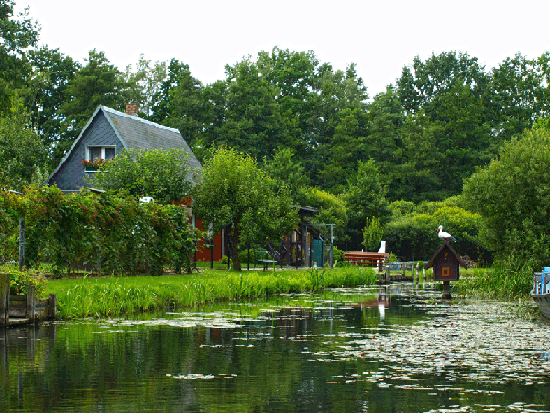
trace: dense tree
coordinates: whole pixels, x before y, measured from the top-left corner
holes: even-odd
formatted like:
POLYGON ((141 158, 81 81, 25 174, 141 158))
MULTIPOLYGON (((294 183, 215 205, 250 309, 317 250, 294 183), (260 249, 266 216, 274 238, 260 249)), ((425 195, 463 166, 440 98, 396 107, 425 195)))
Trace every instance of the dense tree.
POLYGON ((290 146, 300 158, 305 156, 314 146, 318 129, 319 119, 318 115, 320 99, 315 90, 316 86, 317 69, 319 65, 319 61, 313 51, 301 52, 280 49, 275 46, 270 53, 263 51, 258 54, 257 64, 260 72, 267 81, 277 88, 277 103, 286 128, 286 132, 290 137, 290 146))
POLYGON ((15 1, 11 0, 0 0, 0 111, 0 115, 10 110, 13 100, 24 96, 31 74, 31 67, 28 62, 27 55, 29 48, 34 47, 38 41, 39 31, 37 24, 30 19, 27 11, 19 15, 17 20, 13 18, 15 1))
POLYGON ((364 141, 367 131, 366 101, 368 94, 361 78, 357 76, 355 67, 352 63, 346 71, 334 70, 330 64, 324 63, 319 67, 316 79, 315 91, 319 96, 319 102, 316 114, 318 121, 316 134, 312 143, 314 149, 314 155, 309 157, 306 167, 309 169, 312 182, 324 189, 329 189, 335 192, 340 192, 351 174, 357 160, 364 159, 364 141))
POLYGON ((524 132, 521 136, 505 144, 499 152, 499 157, 473 175, 465 182, 464 195, 468 207, 483 217, 480 236, 485 246, 496 254, 497 258, 506 261, 512 261, 520 267, 525 264, 537 268, 547 263, 547 254, 550 247, 550 226, 548 218, 550 214, 550 205, 547 201, 550 194, 550 132, 542 128, 524 132))
POLYGON ((463 179, 473 173, 475 168, 488 162, 496 153, 498 146, 498 139, 492 127, 492 104, 489 97, 490 91, 490 77, 479 64, 477 59, 466 54, 453 52, 434 55, 424 62, 418 57, 414 58, 413 65, 404 67, 402 75, 397 81, 397 92, 408 119, 403 125, 401 137, 404 152, 397 176, 405 186, 398 186, 398 193, 405 199, 413 200, 417 202, 421 199, 439 200, 460 193, 463 179), (421 195, 416 191, 423 191, 421 195))
POLYGON ((289 192, 284 186, 276 192, 273 187, 271 180, 258 166, 254 158, 232 149, 219 148, 211 159, 207 160, 204 166, 202 182, 195 191, 193 207, 195 214, 201 218, 206 223, 212 223, 214 231, 218 231, 230 225, 229 234, 231 245, 231 256, 234 270, 241 270, 238 248, 252 242, 258 241, 266 238, 279 239, 293 229, 298 221, 297 210, 293 208, 289 192))
POLYGON ((245 59, 232 66, 226 66, 227 85, 226 100, 226 109, 224 115, 224 121, 220 129, 219 133, 225 136, 225 144, 249 154, 257 160, 261 160, 265 156, 272 156, 277 148, 281 146, 290 146, 281 114, 276 101, 278 90, 268 80, 263 77, 256 64, 249 59, 245 59))
POLYGON ((24 187, 32 183, 37 184, 42 184, 46 178, 45 173, 46 152, 41 140, 30 125, 30 118, 29 114, 25 112, 22 104, 11 109, 13 110, 7 115, 0 117, 0 166, 0 188, 11 189, 22 191, 24 187))
POLYGON ((431 115, 430 107, 437 97, 450 91, 457 85, 467 86, 478 95, 483 95, 488 85, 489 79, 482 66, 478 63, 478 59, 464 53, 444 52, 438 55, 433 54, 428 60, 422 61, 419 56, 414 57, 412 65, 403 67, 402 76, 397 80, 398 92, 405 111, 414 113, 423 108, 428 115, 431 115))
POLYGON ((294 149, 288 148, 280 148, 275 154, 272 160, 264 159, 263 169, 266 171, 267 175, 271 177, 277 187, 287 186, 290 191, 292 199, 296 199, 301 189, 307 186, 309 181, 304 168, 296 157, 294 149))
POLYGON ((143 150, 127 149, 119 154, 112 160, 100 165, 99 172, 88 178, 88 182, 95 187, 106 190, 125 191, 131 195, 140 196, 151 196, 159 203, 169 203, 173 201, 179 201, 184 197, 190 195, 193 182, 198 180, 198 171, 191 170, 188 160, 189 154, 184 150, 180 149, 158 150, 143 150))
POLYGON ((547 87, 549 74, 548 67, 550 55, 547 51, 539 59, 531 60, 520 54, 507 58, 491 71, 492 81, 491 99, 493 106, 493 127, 501 140, 508 140, 513 136, 521 133, 527 128, 531 127, 536 119, 547 114, 550 101, 550 92, 547 87))
POLYGON ((175 108, 172 99, 172 90, 178 87, 181 75, 185 72, 189 72, 189 66, 173 58, 168 65, 165 77, 164 78, 153 95, 152 100, 152 114, 148 117, 151 121, 162 124, 170 117, 171 111, 175 108))
POLYGON ((348 211, 348 217, 347 232, 349 236, 352 248, 359 249, 363 239, 363 228, 367 225, 367 221, 374 218, 385 221, 389 214, 388 203, 385 198, 386 188, 382 186, 380 181, 379 172, 373 160, 372 159, 366 162, 360 162, 356 174, 349 181, 346 189, 343 195, 348 211))
POLYGON ((86 60, 87 64, 78 71, 66 86, 65 100, 58 110, 66 120, 62 139, 56 147, 54 155, 54 165, 60 159, 89 119, 96 108, 100 105, 108 106, 118 110, 124 110, 127 99, 128 86, 124 79, 123 74, 105 57, 104 53, 94 49, 89 52, 89 56, 86 60))
MULTIPOLYGON (((209 114, 209 106, 204 96, 202 83, 192 76, 188 65, 179 65, 176 84, 171 87, 169 91, 168 102, 168 116, 161 122, 165 125, 179 129, 182 136, 189 144, 193 146, 201 140, 209 114)), ((171 62, 170 68, 174 67, 174 62, 171 62)))
POLYGON ((153 116, 153 108, 156 102, 156 98, 161 95, 161 88, 167 76, 168 67, 166 62, 158 61, 153 64, 151 60, 147 60, 143 54, 141 54, 134 72, 131 65, 127 66, 125 72, 125 80, 129 87, 127 95, 128 103, 133 103, 139 105, 140 113, 147 117, 153 116))
MULTIPOLYGON (((55 152, 55 148, 62 142, 65 118, 59 110, 66 98, 66 89, 69 81, 73 78, 75 73, 80 69, 80 65, 71 58, 60 53, 58 49, 42 48, 29 51, 29 61, 32 66, 33 72, 32 79, 29 83, 29 91, 26 97, 26 104, 31 112, 32 125, 41 138, 50 155, 55 152)), ((56 166, 58 157, 54 158, 50 156, 50 170, 56 166)))

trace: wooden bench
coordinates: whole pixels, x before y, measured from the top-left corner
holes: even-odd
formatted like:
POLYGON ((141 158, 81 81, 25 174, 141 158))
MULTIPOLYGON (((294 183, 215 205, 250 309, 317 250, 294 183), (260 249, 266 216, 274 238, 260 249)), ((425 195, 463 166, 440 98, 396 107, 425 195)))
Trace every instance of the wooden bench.
POLYGON ((383 270, 384 263, 389 256, 389 253, 364 252, 360 251, 351 251, 345 253, 345 261, 350 263, 352 265, 361 265, 374 267, 378 266, 379 271, 383 270))
POLYGON ((267 250, 255 250, 254 253, 255 253, 256 261, 257 263, 261 263, 263 266, 263 270, 266 271, 268 266, 268 264, 275 264, 277 260, 269 259, 269 254, 267 250))

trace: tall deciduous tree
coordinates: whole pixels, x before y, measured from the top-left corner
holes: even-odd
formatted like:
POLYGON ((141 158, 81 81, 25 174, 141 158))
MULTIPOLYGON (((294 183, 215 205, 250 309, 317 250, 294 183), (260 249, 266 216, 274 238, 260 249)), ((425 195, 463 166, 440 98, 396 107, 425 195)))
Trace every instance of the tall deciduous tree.
MULTIPOLYGON (((40 136, 50 155, 54 153, 57 146, 62 142, 65 118, 59 110, 66 98, 66 88, 76 72, 80 69, 80 65, 71 58, 66 56, 57 49, 49 49, 45 46, 29 52, 29 61, 33 69, 32 79, 28 82, 29 88, 25 100, 31 113, 32 125, 40 136)), ((50 170, 57 165, 57 161, 50 156, 50 170)))
POLYGON ((385 221, 389 214, 388 203, 385 197, 386 189, 380 182, 379 172, 372 158, 366 162, 359 162, 358 169, 355 175, 348 181, 348 185, 343 196, 347 206, 349 220, 347 229, 353 248, 358 248, 363 240, 363 229, 369 219, 375 218, 385 221))
POLYGON ((105 57, 104 53, 94 49, 89 52, 89 56, 86 60, 87 64, 75 74, 66 87, 66 98, 60 109, 61 114, 66 118, 66 125, 61 143, 56 147, 54 157, 57 161, 70 146, 75 138, 92 115, 94 110, 100 105, 108 106, 118 110, 123 110, 127 101, 127 85, 121 72, 105 57))
POLYGON ((549 72, 550 53, 547 52, 537 59, 531 60, 520 54, 507 58, 491 71, 492 83, 491 99, 493 106, 492 118, 494 127, 502 141, 509 140, 512 136, 522 133, 526 128, 530 128, 535 120, 547 114, 550 103, 550 92, 547 87, 550 71, 549 72))
POLYGON ((27 10, 18 16, 18 20, 13 18, 15 1, 11 0, 0 0, 0 114, 8 112, 12 106, 14 98, 17 101, 17 96, 22 97, 27 86, 31 72, 31 67, 28 62, 27 57, 28 48, 35 46, 38 40, 39 33, 39 29, 36 23, 29 18, 27 10))
POLYGON ((527 264, 538 268, 547 262, 550 245, 550 220, 550 205, 548 201, 550 194, 550 131, 543 129, 524 132, 521 136, 507 143, 501 148, 498 159, 493 160, 490 164, 474 174, 465 182, 463 194, 469 208, 483 216, 483 225, 480 235, 486 247, 496 253, 497 257, 505 261, 516 261, 520 266, 527 264))
POLYGON ((21 104, 12 108, 9 114, 0 117, 0 166, 0 188, 13 189, 21 191, 26 186, 32 183, 37 184, 42 184, 46 177, 45 170, 46 152, 40 139, 33 129, 30 124, 30 116, 25 111, 21 104))
POLYGON ((295 155, 295 151, 290 148, 280 148, 275 154, 271 160, 264 158, 264 163, 263 167, 266 172, 274 181, 274 183, 277 187, 288 186, 293 199, 297 199, 298 194, 300 190, 308 185, 309 181, 304 168, 295 155))
POLYGON ((272 156, 276 149, 281 146, 289 146, 286 131, 276 99, 278 92, 275 86, 263 77, 256 64, 249 59, 245 59, 233 66, 226 66, 226 79, 227 89, 225 97, 226 107, 224 115, 224 121, 220 128, 219 133, 225 136, 225 143, 238 150, 246 152, 259 161, 265 156, 272 156))
POLYGON ((167 77, 167 63, 162 61, 158 61, 154 63, 150 60, 145 59, 144 54, 141 54, 134 72, 132 65, 127 66, 125 72, 125 80, 130 87, 126 95, 128 99, 128 103, 138 104, 140 113, 147 117, 153 116, 153 108, 156 102, 156 98, 161 92, 161 88, 167 77))
POLYGON ((202 181, 195 192, 193 206, 194 212, 206 223, 212 223, 215 232, 230 225, 231 255, 234 270, 241 270, 238 254, 238 246, 267 238, 276 239, 288 233, 294 228, 298 221, 297 210, 292 207, 292 201, 287 188, 283 187, 276 192, 273 187, 271 180, 258 166, 255 160, 250 156, 232 149, 221 148, 216 151, 211 159, 207 160, 204 166, 202 181))
POLYGON ((403 159, 400 166, 405 186, 398 186, 400 194, 406 199, 418 201, 418 190, 422 190, 428 200, 439 200, 460 193, 463 179, 473 173, 475 168, 488 162, 495 154, 499 144, 492 123, 492 106, 490 95, 490 77, 474 57, 461 53, 445 52, 438 55, 433 55, 425 62, 416 57, 412 66, 404 67, 401 78, 397 82, 397 92, 407 116, 401 136, 404 150, 403 159))

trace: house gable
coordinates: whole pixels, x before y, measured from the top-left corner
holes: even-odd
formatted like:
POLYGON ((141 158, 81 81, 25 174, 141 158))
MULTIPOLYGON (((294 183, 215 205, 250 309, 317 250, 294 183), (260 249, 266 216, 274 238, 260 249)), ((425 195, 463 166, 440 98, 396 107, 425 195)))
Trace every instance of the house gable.
MULTIPOLYGON (((97 172, 86 172, 82 160, 88 160, 86 154, 86 147, 115 147, 115 156, 125 149, 184 149, 189 155, 189 167, 196 173, 201 174, 202 168, 189 146, 177 129, 167 127, 99 105, 92 117, 57 168, 50 176, 47 183, 51 185, 56 184, 63 192, 77 192, 79 188, 89 186, 84 180, 85 175, 92 176, 97 172)), ((194 175, 190 172, 189 179, 194 182, 194 175)))
POLYGON ((96 113, 88 124, 58 167, 52 174, 48 180, 48 184, 52 185, 56 184, 62 191, 67 192, 78 191, 80 187, 85 187, 89 185, 84 181, 84 176, 93 176, 94 172, 85 172, 85 168, 81 161, 86 160, 86 148, 90 146, 114 146, 117 154, 125 148, 124 143, 120 140, 110 122, 102 111, 96 111, 96 113))

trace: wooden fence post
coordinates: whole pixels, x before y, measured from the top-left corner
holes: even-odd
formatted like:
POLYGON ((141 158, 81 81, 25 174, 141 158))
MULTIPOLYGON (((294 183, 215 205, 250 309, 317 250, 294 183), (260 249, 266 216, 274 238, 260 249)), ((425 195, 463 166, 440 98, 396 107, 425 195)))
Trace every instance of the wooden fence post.
POLYGON ((27 285, 27 293, 26 300, 27 298, 26 307, 26 318, 28 318, 30 323, 34 323, 35 321, 35 286, 33 285, 27 285))
POLYGON ((0 327, 8 326, 9 322, 9 304, 10 282, 10 275, 1 273, 0 276, 0 327))
POLYGON ((23 271, 25 264, 25 219, 23 216, 19 221, 19 271, 23 271))
POLYGON ((57 303, 56 294, 50 294, 48 300, 48 318, 52 320, 56 319, 56 307, 57 303))

